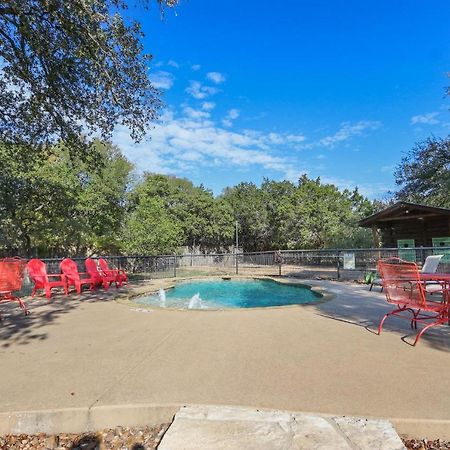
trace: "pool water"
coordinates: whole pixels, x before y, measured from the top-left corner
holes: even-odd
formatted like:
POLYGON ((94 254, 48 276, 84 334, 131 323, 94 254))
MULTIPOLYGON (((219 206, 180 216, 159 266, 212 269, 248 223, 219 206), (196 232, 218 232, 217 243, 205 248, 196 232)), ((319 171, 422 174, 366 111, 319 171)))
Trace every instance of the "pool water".
POLYGON ((278 283, 272 280, 263 280, 249 279, 247 280, 203 280, 180 282, 173 288, 166 290, 161 290, 156 294, 140 297, 135 300, 137 303, 165 308, 184 309, 214 309, 268 307, 312 303, 321 299, 322 295, 311 290, 308 286, 302 285, 278 283))

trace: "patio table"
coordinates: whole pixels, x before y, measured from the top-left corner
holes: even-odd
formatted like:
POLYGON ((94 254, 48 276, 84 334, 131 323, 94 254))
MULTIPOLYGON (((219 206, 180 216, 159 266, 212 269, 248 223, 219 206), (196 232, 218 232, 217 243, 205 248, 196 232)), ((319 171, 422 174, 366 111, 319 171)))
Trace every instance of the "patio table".
POLYGON ((450 293, 450 273, 434 273, 432 274, 420 274, 420 279, 425 282, 425 289, 426 287, 426 282, 432 281, 437 282, 442 285, 442 301, 448 304, 449 314, 449 320, 447 324, 450 326, 450 297, 449 299, 450 293))

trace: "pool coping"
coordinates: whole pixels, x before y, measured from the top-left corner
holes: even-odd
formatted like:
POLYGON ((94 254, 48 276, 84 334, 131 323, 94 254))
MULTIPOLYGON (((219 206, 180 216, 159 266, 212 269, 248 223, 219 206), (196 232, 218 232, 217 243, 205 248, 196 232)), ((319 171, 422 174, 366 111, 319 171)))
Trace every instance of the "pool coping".
POLYGON ((286 277, 239 275, 231 276, 226 276, 226 280, 240 279, 263 280, 271 280, 280 284, 301 285, 316 293, 321 295, 321 298, 315 301, 306 303, 274 306, 262 306, 246 308, 195 309, 183 308, 164 308, 152 305, 137 303, 134 299, 145 296, 155 294, 161 289, 173 289, 178 282, 198 280, 224 279, 224 276, 204 276, 184 277, 177 280, 169 279, 159 279, 164 285, 158 288, 152 287, 151 289, 142 291, 137 293, 131 293, 125 297, 120 297, 114 300, 118 303, 128 306, 138 307, 143 310, 185 311, 216 312, 238 311, 239 310, 249 311, 256 310, 267 310, 293 308, 304 307, 322 304, 331 300, 336 296, 321 286, 308 284, 303 281, 298 281, 294 278, 290 277, 286 277))

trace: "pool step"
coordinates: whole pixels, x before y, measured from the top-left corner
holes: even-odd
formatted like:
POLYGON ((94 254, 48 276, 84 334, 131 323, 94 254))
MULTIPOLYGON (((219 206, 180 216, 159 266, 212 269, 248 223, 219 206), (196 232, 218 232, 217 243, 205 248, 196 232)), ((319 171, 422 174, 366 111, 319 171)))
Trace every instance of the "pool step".
POLYGON ((404 445, 390 422, 385 420, 366 419, 351 417, 337 417, 275 411, 263 411, 255 409, 232 407, 206 406, 189 406, 181 409, 175 416, 174 420, 159 445, 158 450, 296 450, 304 449, 331 450, 346 450, 350 449, 371 450, 405 450, 404 445))

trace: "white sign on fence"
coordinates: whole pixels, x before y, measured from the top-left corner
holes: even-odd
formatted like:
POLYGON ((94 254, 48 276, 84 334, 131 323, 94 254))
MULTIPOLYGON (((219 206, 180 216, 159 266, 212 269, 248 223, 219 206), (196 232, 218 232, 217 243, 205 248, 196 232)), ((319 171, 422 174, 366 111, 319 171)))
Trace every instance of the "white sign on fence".
POLYGON ((343 267, 344 269, 353 270, 355 269, 355 253, 343 253, 343 267))

